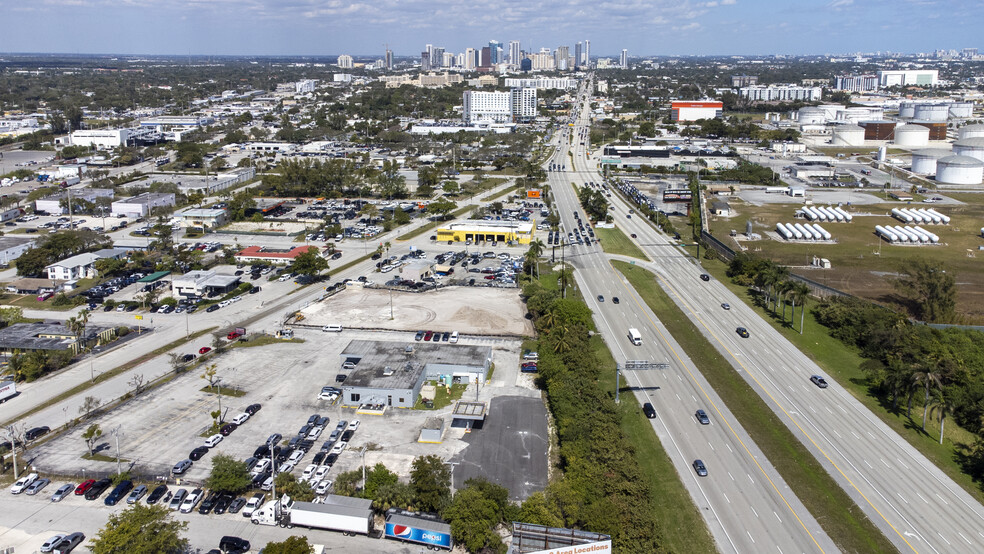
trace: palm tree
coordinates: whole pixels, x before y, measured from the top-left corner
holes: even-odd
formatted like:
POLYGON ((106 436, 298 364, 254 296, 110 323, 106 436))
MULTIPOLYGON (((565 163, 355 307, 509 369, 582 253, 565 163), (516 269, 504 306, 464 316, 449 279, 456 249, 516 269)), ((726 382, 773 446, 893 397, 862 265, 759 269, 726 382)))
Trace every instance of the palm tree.
POLYGON ((786 297, 791 291, 794 284, 793 281, 785 280, 776 285, 777 298, 779 302, 781 302, 783 310, 782 313, 782 322, 784 325, 785 321, 786 297))
POLYGON ((939 442, 942 446, 944 435, 944 425, 946 415, 950 409, 950 405, 942 388, 937 388, 930 404, 929 411, 932 413, 938 412, 940 420, 940 437, 939 442))
POLYGON ((802 336, 805 319, 805 308, 809 295, 810 289, 806 284, 797 281, 793 283, 791 280, 789 294, 790 294, 793 306, 793 313, 791 317, 794 317, 795 313, 795 307, 798 302, 801 308, 801 324, 800 333, 802 336))
POLYGON ((558 326, 552 330, 555 332, 551 334, 551 340, 553 343, 553 351, 556 353, 563 353, 568 352, 571 348, 571 336, 572 334, 567 326, 558 326))
POLYGON ((531 261, 532 269, 535 270, 538 278, 538 265, 537 261, 545 249, 544 243, 539 239, 531 241, 527 255, 529 261, 531 261))
MULTIPOLYGON (((912 376, 912 385, 913 391, 918 388, 922 387, 924 391, 924 411, 922 425, 922 430, 925 432, 927 415, 929 410, 931 388, 942 389, 942 383, 940 373, 933 372, 930 368, 927 367, 920 371, 915 372, 912 376)), ((911 418, 911 394, 910 392, 909 409, 911 418)))

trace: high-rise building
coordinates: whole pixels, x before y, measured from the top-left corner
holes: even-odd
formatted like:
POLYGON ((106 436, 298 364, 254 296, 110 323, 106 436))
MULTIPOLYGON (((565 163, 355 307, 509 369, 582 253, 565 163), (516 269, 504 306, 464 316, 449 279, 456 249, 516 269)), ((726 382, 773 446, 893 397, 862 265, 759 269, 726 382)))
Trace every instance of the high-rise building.
POLYGON ((591 64, 590 59, 590 41, 585 39, 584 44, 584 53, 583 66, 590 68, 591 64))
POLYGON ((582 60, 582 43, 578 41, 575 45, 574 64, 574 68, 577 69, 582 66, 583 61, 582 60))
POLYGON ((623 70, 628 68, 628 58, 627 49, 622 49, 620 59, 620 66, 623 70))
POLYGON ((514 40, 509 42, 509 63, 514 66, 519 66, 521 62, 522 58, 521 44, 520 41, 514 40))
POLYGON ((339 68, 346 69, 351 69, 353 66, 353 59, 351 55, 339 55, 336 64, 339 68))
POLYGON ((464 55, 464 62, 462 65, 463 69, 467 70, 471 70, 475 69, 476 65, 476 52, 474 48, 466 48, 464 55))
POLYGON ((421 52, 421 71, 431 71, 430 54, 427 50, 421 52))
POLYGON ((537 100, 536 89, 528 88, 514 88, 506 92, 464 91, 463 96, 463 118, 465 123, 470 125, 481 122, 502 123, 532 121, 536 116, 536 104, 537 100))
POLYGON ((513 122, 529 122, 535 120, 537 113, 537 90, 534 88, 514 88, 510 90, 512 118, 513 122))
POLYGON ((564 71, 568 70, 569 54, 569 46, 558 46, 554 53, 554 66, 559 71, 564 71))
POLYGON ((834 89, 855 92, 864 92, 878 90, 878 77, 874 74, 853 74, 851 75, 843 75, 835 77, 834 89))
POLYGON ((490 64, 493 65, 501 62, 499 54, 500 53, 502 44, 500 42, 493 40, 489 40, 490 58, 490 64))
POLYGON ((486 46, 481 49, 479 68, 490 68, 492 63, 491 58, 491 48, 486 46))
POLYGON ((393 54, 392 50, 387 48, 385 51, 385 66, 387 70, 391 70, 393 67, 393 54))
POLYGON ((434 68, 443 67, 445 63, 445 57, 444 59, 445 49, 442 47, 433 47, 431 51, 430 59, 431 67, 434 68))

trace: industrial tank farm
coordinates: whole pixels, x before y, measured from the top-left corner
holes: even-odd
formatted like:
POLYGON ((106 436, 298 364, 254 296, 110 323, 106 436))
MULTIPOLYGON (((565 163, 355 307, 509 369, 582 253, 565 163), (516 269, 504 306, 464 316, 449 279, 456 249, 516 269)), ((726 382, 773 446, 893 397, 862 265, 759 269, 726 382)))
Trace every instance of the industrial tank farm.
POLYGON ((835 127, 832 134, 831 144, 837 146, 860 146, 864 144, 865 136, 865 129, 857 125, 849 124, 835 127))
POLYGON ((929 129, 919 125, 906 124, 895 128, 894 141, 896 145, 906 147, 918 147, 927 145, 929 138, 929 129))
POLYGON ((912 157, 911 172, 922 175, 935 175, 937 170, 937 162, 939 159, 953 155, 952 151, 940 148, 931 148, 914 151, 912 157))
POLYGON ((956 141, 953 146, 954 154, 961 156, 968 156, 984 162, 984 137, 972 137, 970 138, 964 138, 956 141))
POLYGON ((937 160, 937 164, 936 179, 938 183, 952 185, 974 185, 981 184, 984 173, 984 163, 978 159, 973 157, 960 155, 953 155, 937 160))

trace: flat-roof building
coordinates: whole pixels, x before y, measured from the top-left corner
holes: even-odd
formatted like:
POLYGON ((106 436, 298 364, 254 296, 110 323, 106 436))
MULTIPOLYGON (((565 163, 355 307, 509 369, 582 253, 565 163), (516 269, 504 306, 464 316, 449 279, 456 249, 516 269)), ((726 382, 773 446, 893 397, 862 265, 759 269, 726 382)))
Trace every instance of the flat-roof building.
POLYGON ((453 223, 437 229, 438 241, 452 241, 457 242, 476 241, 494 241, 517 242, 521 244, 529 244, 533 237, 534 224, 530 222, 520 222, 477 220, 471 220, 457 223, 453 223))
POLYGON ((151 214, 155 208, 166 207, 173 207, 175 204, 175 194, 171 193, 155 193, 148 192, 123 200, 113 202, 111 206, 111 212, 119 217, 132 217, 137 218, 144 217, 151 214))
POLYGON ((354 364, 354 369, 350 370, 342 388, 342 404, 348 406, 372 405, 408 408, 413 407, 425 381, 434 380, 449 384, 457 380, 472 384, 477 380, 484 382, 492 361, 492 348, 487 346, 440 343, 415 343, 357 340, 352 340, 341 353, 341 364, 354 364))
POLYGON ((260 246, 250 246, 237 253, 235 257, 238 262, 253 262, 257 261, 279 263, 290 263, 298 256, 308 251, 313 249, 315 253, 319 253, 318 247, 312 246, 301 246, 290 249, 281 249, 267 248, 260 246))
POLYGON ((70 194, 73 201, 83 200, 90 203, 95 203, 97 198, 114 198, 114 191, 111 189, 99 189, 88 188, 84 189, 71 189, 71 192, 67 191, 63 191, 57 194, 36 200, 34 210, 50 214, 68 214, 67 201, 70 194))
MULTIPOLYGON (((73 354, 78 352, 80 347, 78 339, 68 326, 58 323, 19 323, 0 329, 0 354, 11 356, 15 351, 21 352, 40 351, 63 351, 70 350, 73 354)), ((88 343, 96 340, 105 341, 109 340, 115 333, 115 327, 107 327, 88 324, 85 330, 84 342, 88 343)))
POLYGON ((192 228, 198 227, 199 228, 213 229, 221 226, 225 224, 228 216, 225 209, 211 208, 205 208, 203 209, 190 209, 178 214, 182 226, 192 228))
POLYGON ((218 274, 213 270, 195 270, 172 278, 172 290, 177 296, 192 297, 201 297, 213 292, 223 294, 230 292, 236 288, 241 280, 239 276, 218 274))
POLYGON ((0 264, 7 265, 14 261, 22 254, 29 249, 34 246, 36 239, 32 238, 22 237, 8 235, 0 237, 0 264))

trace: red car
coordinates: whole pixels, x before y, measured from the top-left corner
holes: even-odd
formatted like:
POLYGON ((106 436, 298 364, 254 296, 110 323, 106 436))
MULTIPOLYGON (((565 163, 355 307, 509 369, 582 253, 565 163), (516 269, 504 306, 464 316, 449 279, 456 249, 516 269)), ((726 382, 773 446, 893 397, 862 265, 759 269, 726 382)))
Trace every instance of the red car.
POLYGON ((84 481, 77 486, 75 490, 75 495, 83 495, 94 485, 95 481, 93 478, 88 480, 84 481))
POLYGON ((208 346, 200 348, 199 353, 199 355, 203 355, 211 351, 212 350, 211 347, 206 347, 208 346))
POLYGON ((241 335, 237 332, 234 331, 227 334, 227 340, 231 341, 237 339, 241 335))
POLYGON ((424 341, 430 341, 432 338, 433 334, 431 331, 427 331, 424 336, 424 341))

